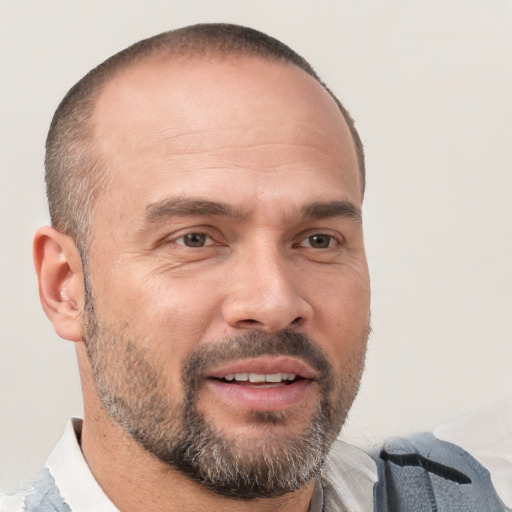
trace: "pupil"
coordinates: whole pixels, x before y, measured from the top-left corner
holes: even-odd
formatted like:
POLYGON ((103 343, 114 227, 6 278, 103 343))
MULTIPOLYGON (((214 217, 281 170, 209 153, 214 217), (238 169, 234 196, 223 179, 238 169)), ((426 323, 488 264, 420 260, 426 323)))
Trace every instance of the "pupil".
POLYGON ((204 245, 206 236, 205 234, 196 233, 193 233, 186 235, 184 239, 186 245, 190 247, 201 247, 204 245))
POLYGON ((310 237, 310 242, 313 247, 320 248, 325 248, 329 247, 330 237, 326 235, 315 235, 310 237))

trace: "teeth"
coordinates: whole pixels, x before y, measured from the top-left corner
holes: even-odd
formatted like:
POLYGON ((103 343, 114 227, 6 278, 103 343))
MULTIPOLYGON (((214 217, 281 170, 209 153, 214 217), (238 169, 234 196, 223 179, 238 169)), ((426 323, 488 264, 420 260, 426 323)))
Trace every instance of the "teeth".
POLYGON ((292 381, 296 378, 296 374, 280 372, 281 373, 266 374, 250 373, 246 373, 228 374, 223 378, 228 381, 233 381, 233 380, 241 382, 261 383, 265 382, 274 383, 278 383, 282 381, 292 381))
POLYGON ((265 382, 266 377, 264 374, 260 374, 250 373, 249 376, 249 381, 254 383, 259 382, 265 382))

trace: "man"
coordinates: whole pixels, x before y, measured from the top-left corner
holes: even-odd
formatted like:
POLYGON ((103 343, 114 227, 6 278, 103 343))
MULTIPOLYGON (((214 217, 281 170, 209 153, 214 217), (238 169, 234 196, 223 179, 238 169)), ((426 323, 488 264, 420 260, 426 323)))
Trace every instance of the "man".
POLYGON ((362 233, 361 210, 364 188, 364 160, 361 142, 349 114, 302 58, 278 41, 253 30, 229 25, 198 25, 147 39, 112 57, 81 80, 67 95, 55 114, 47 141, 46 176, 52 226, 37 230, 33 249, 42 304, 58 335, 75 342, 84 396, 84 422, 75 420, 48 461, 48 467, 30 491, 18 495, 16 505, 26 510, 308 511, 371 510, 436 510, 447 491, 462 510, 503 509, 486 476, 474 477, 483 469, 463 451, 421 436, 414 444, 395 440, 384 449, 377 465, 368 455, 335 440, 356 394, 362 372, 369 327, 369 280, 362 233))

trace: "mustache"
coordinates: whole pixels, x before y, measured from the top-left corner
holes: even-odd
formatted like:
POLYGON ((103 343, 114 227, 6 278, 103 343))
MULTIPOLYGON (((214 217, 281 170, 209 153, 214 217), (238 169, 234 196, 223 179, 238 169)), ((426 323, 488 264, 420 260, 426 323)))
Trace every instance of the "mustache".
POLYGON ((239 359, 284 355, 294 357, 301 360, 312 367, 319 374, 318 382, 331 389, 332 384, 332 367, 325 352, 307 336, 300 333, 286 330, 273 333, 267 333, 256 331, 223 339, 198 346, 192 351, 184 362, 181 379, 187 388, 196 390, 200 385, 204 374, 211 368, 219 364, 226 363, 239 359))

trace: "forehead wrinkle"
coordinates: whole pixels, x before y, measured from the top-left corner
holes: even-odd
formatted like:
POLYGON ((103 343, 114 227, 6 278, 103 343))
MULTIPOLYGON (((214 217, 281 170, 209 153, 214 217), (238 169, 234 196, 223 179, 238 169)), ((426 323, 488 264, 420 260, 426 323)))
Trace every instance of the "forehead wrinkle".
MULTIPOLYGON (((139 138, 137 151, 146 151, 151 154, 168 152, 170 157, 175 156, 192 156, 206 154, 222 154, 229 152, 240 151, 244 157, 250 151, 265 152, 271 147, 281 151, 288 149, 300 155, 302 151, 309 150, 322 155, 324 150, 308 140, 300 140, 292 132, 287 140, 268 140, 268 134, 261 128, 252 127, 244 128, 237 127, 231 128, 216 127, 210 129, 192 130, 187 132, 174 130, 174 126, 166 126, 159 129, 156 138, 153 132, 147 134, 144 140, 140 140, 142 135, 140 131, 136 133, 139 138)), ((339 145, 338 139, 332 139, 332 145, 339 145)), ((283 151, 283 155, 288 154, 283 151)))

